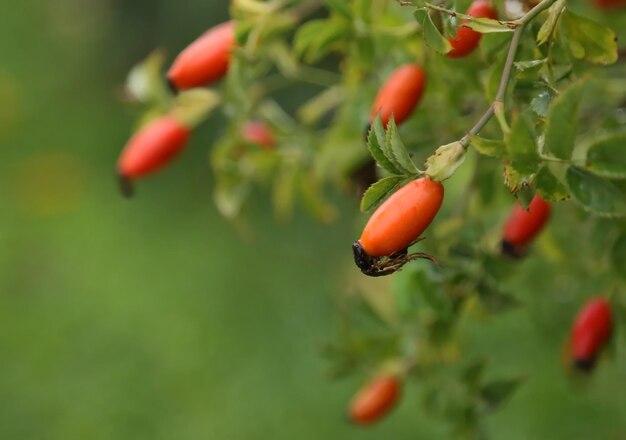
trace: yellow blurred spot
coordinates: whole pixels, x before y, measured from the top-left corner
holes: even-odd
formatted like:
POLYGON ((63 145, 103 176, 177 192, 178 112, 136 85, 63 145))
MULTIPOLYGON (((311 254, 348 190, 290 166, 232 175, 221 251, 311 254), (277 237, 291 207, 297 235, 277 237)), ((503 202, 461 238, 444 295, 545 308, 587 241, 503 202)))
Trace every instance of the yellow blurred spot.
POLYGON ((459 348, 457 344, 453 341, 448 343, 441 348, 440 353, 440 359, 442 363, 448 364, 452 364, 457 362, 460 358, 461 353, 459 348))
POLYGON ((545 231, 541 236, 538 242, 539 247, 542 254, 552 263, 563 262, 566 256, 561 250, 553 235, 550 231, 545 231))
POLYGON ((35 216, 45 217, 63 214, 74 208, 79 201, 81 193, 85 183, 84 164, 73 156, 67 153, 59 151, 48 151, 31 155, 17 166, 13 179, 14 183, 13 187, 20 207, 25 211, 35 216))

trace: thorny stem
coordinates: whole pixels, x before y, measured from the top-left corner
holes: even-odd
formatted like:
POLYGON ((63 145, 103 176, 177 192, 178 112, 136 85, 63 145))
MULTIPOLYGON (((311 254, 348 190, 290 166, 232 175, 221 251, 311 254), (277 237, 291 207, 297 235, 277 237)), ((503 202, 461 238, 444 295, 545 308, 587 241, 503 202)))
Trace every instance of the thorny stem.
POLYGON ((516 27, 512 37, 496 96, 494 100, 477 122, 459 142, 466 149, 469 145, 471 136, 478 134, 496 112, 504 112, 504 99, 511 74, 513 65, 522 34, 527 24, 534 19, 537 15, 551 6, 557 0, 544 0, 536 6, 520 19, 515 21, 516 27))

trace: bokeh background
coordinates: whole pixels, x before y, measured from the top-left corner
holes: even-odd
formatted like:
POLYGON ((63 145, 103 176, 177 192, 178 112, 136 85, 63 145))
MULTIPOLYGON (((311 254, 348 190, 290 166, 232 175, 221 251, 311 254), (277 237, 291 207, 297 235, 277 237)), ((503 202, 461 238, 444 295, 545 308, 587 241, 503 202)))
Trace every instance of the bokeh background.
MULTIPOLYGON (((219 116, 201 126, 185 154, 174 165, 138 188, 138 196, 130 202, 119 197, 113 172, 116 157, 131 132, 137 113, 119 102, 119 89, 130 67, 158 46, 172 56, 208 27, 227 18, 227 2, 200 0, 20 0, 0 5, 0 359, 0 440, 130 439, 371 439, 448 438, 444 425, 423 415, 417 394, 420 384, 410 384, 396 413, 367 431, 350 425, 345 418, 346 404, 364 377, 357 374, 340 381, 330 381, 320 348, 334 337, 337 320, 336 298, 353 269, 348 248, 356 233, 356 199, 338 195, 343 219, 327 227, 298 212, 291 222, 274 222, 266 197, 260 192, 245 209, 246 226, 235 226, 220 217, 211 201, 212 179, 206 156, 221 127, 219 116)), ((615 364, 604 365, 589 385, 570 380, 558 359, 564 332, 545 336, 524 309, 468 329, 468 341, 492 357, 492 364, 503 373, 531 371, 527 382, 505 408, 486 420, 494 439, 626 439, 626 395, 615 364)))

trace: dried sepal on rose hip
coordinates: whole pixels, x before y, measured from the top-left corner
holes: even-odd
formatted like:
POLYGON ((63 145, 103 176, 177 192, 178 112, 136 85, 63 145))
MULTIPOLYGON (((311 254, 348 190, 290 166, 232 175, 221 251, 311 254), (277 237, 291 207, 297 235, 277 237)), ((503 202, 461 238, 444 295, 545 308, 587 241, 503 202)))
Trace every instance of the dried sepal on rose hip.
POLYGON ((132 136, 124 148, 117 162, 117 172, 120 179, 122 192, 127 196, 132 196, 132 181, 157 171, 171 162, 186 145, 190 136, 190 129, 172 116, 163 116, 149 123, 132 136))
POLYGON ((390 374, 383 374, 374 378, 364 385, 357 393, 352 400, 349 407, 349 418, 354 423, 362 425, 367 425, 379 420, 390 412, 397 403, 401 395, 402 382, 398 376, 390 374))
MULTIPOLYGON (((448 38, 452 48, 446 55, 451 58, 459 58, 467 56, 477 48, 481 40, 482 34, 462 25, 468 21, 462 19, 461 24, 458 28, 455 36, 448 38)), ((483 0, 477 0, 471 4, 466 14, 475 18, 485 18, 498 19, 498 12, 491 6, 490 2, 483 0)))
POLYGON ((210 29, 184 49, 174 61, 167 74, 167 80, 173 92, 184 90, 210 84, 219 80, 227 74, 231 52, 236 45, 235 36, 235 21, 227 21, 210 29))
POLYGON ((507 256, 514 258, 518 258, 523 256, 528 246, 544 227, 549 219, 551 214, 551 205, 536 194, 529 205, 529 209, 525 210, 519 203, 516 203, 504 227, 501 245, 502 253, 507 256))
POLYGON ((580 371, 590 372, 593 368, 599 353, 607 343, 611 337, 613 326, 613 320, 611 306, 607 299, 600 297, 596 297, 591 299, 581 308, 574 321, 571 332, 570 341, 571 364, 580 371))
POLYGON ((419 240, 422 233, 430 224, 439 210, 443 201, 444 189, 442 184, 427 177, 422 177, 408 183, 393 194, 374 212, 365 227, 360 238, 352 245, 355 264, 359 267, 364 274, 374 277, 388 275, 398 270, 409 261, 419 258, 425 258, 435 261, 433 256, 423 253, 416 253, 408 254, 408 247, 419 240))
POLYGON ((383 125, 385 128, 393 115, 396 124, 399 125, 410 116, 422 97, 426 83, 426 73, 418 64, 406 64, 396 69, 389 77, 381 87, 370 110, 370 125, 379 114, 383 125))

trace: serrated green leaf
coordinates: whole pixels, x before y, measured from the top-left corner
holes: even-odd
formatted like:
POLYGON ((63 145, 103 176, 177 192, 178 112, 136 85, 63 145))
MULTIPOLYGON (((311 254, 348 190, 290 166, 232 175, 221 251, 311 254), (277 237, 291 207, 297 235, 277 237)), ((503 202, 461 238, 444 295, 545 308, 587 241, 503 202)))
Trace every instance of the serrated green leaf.
POLYGON ((568 190, 551 172, 547 166, 542 166, 536 176, 534 181, 534 185, 537 192, 545 201, 561 201, 569 199, 570 196, 568 190))
POLYGON ((547 117, 549 106, 552 100, 552 96, 548 90, 542 90, 533 98, 530 105, 532 110, 539 116, 543 118, 547 117))
POLYGON ((507 150, 512 161, 510 165, 519 173, 523 175, 530 175, 536 173, 539 163, 539 157, 537 151, 536 143, 533 135, 530 129, 528 121, 522 114, 513 119, 511 126, 510 131, 506 137, 506 142, 507 150))
POLYGON ((572 84, 555 99, 553 101, 548 110, 545 132, 544 146, 545 150, 551 152, 555 157, 563 159, 570 159, 575 145, 576 131, 580 105, 586 83, 584 80, 572 84))
POLYGON ((565 0, 559 0, 551 6, 549 10, 548 17, 539 30, 537 36, 537 44, 541 45, 547 42, 550 37, 552 36, 558 22, 558 20, 562 13, 565 7, 565 0))
POLYGON ((617 178, 622 179, 626 178, 626 132, 620 132, 604 136, 594 141, 590 146, 587 152, 587 169, 597 175, 609 178, 617 178))
POLYGON ((389 196, 390 196, 405 178, 404 176, 389 176, 380 180, 369 187, 361 199, 360 208, 363 213, 373 208, 381 203, 389 196))
POLYGON ((561 40, 564 45, 568 47, 570 51, 575 58, 583 59, 592 63, 605 65, 615 63, 618 58, 617 38, 612 29, 589 19, 575 14, 567 10, 562 15, 559 28, 561 33, 561 40))
POLYGON ((495 33, 512 32, 514 29, 496 20, 488 18, 479 18, 471 17, 467 21, 463 23, 463 26, 468 27, 477 32, 485 34, 488 33, 495 33))
POLYGON ((392 139, 393 137, 397 137, 397 128, 394 121, 393 115, 387 124, 385 136, 385 144, 381 147, 387 159, 394 164, 395 168, 399 170, 399 174, 406 174, 406 171, 403 166, 400 162, 396 157, 393 150, 392 139))
POLYGON ((481 388, 481 397, 485 404, 486 404, 487 410, 491 411, 496 409, 504 404, 524 381, 526 379, 522 377, 515 378, 499 380, 488 383, 481 388))
MULTIPOLYGON (((452 46, 450 43, 439 31, 432 20, 430 14, 426 13, 422 21, 424 43, 432 49, 441 54, 445 54, 452 50, 452 46)), ((416 14, 417 19, 423 14, 416 14)))
POLYGON ((384 150, 386 143, 386 134, 381 121, 380 116, 377 116, 370 128, 368 136, 368 148, 375 161, 382 167, 393 174, 402 174, 399 168, 392 162, 388 159, 384 150))
POLYGON ((393 156, 393 161, 396 165, 401 167, 401 171, 404 171, 404 174, 417 174, 419 171, 411 159, 406 147, 400 137, 393 116, 392 116, 387 126, 387 138, 386 140, 387 144, 385 151, 393 156))
POLYGON ((572 166, 567 169, 566 175, 566 179, 570 192, 574 199, 586 210, 595 213, 596 215, 610 217, 621 217, 626 216, 626 196, 610 181, 601 177, 592 174, 582 169, 572 166))
POLYGON ((471 144, 479 153, 487 156, 499 158, 504 156, 507 151, 504 141, 500 140, 487 139, 480 137, 476 135, 471 135, 470 140, 471 144))

